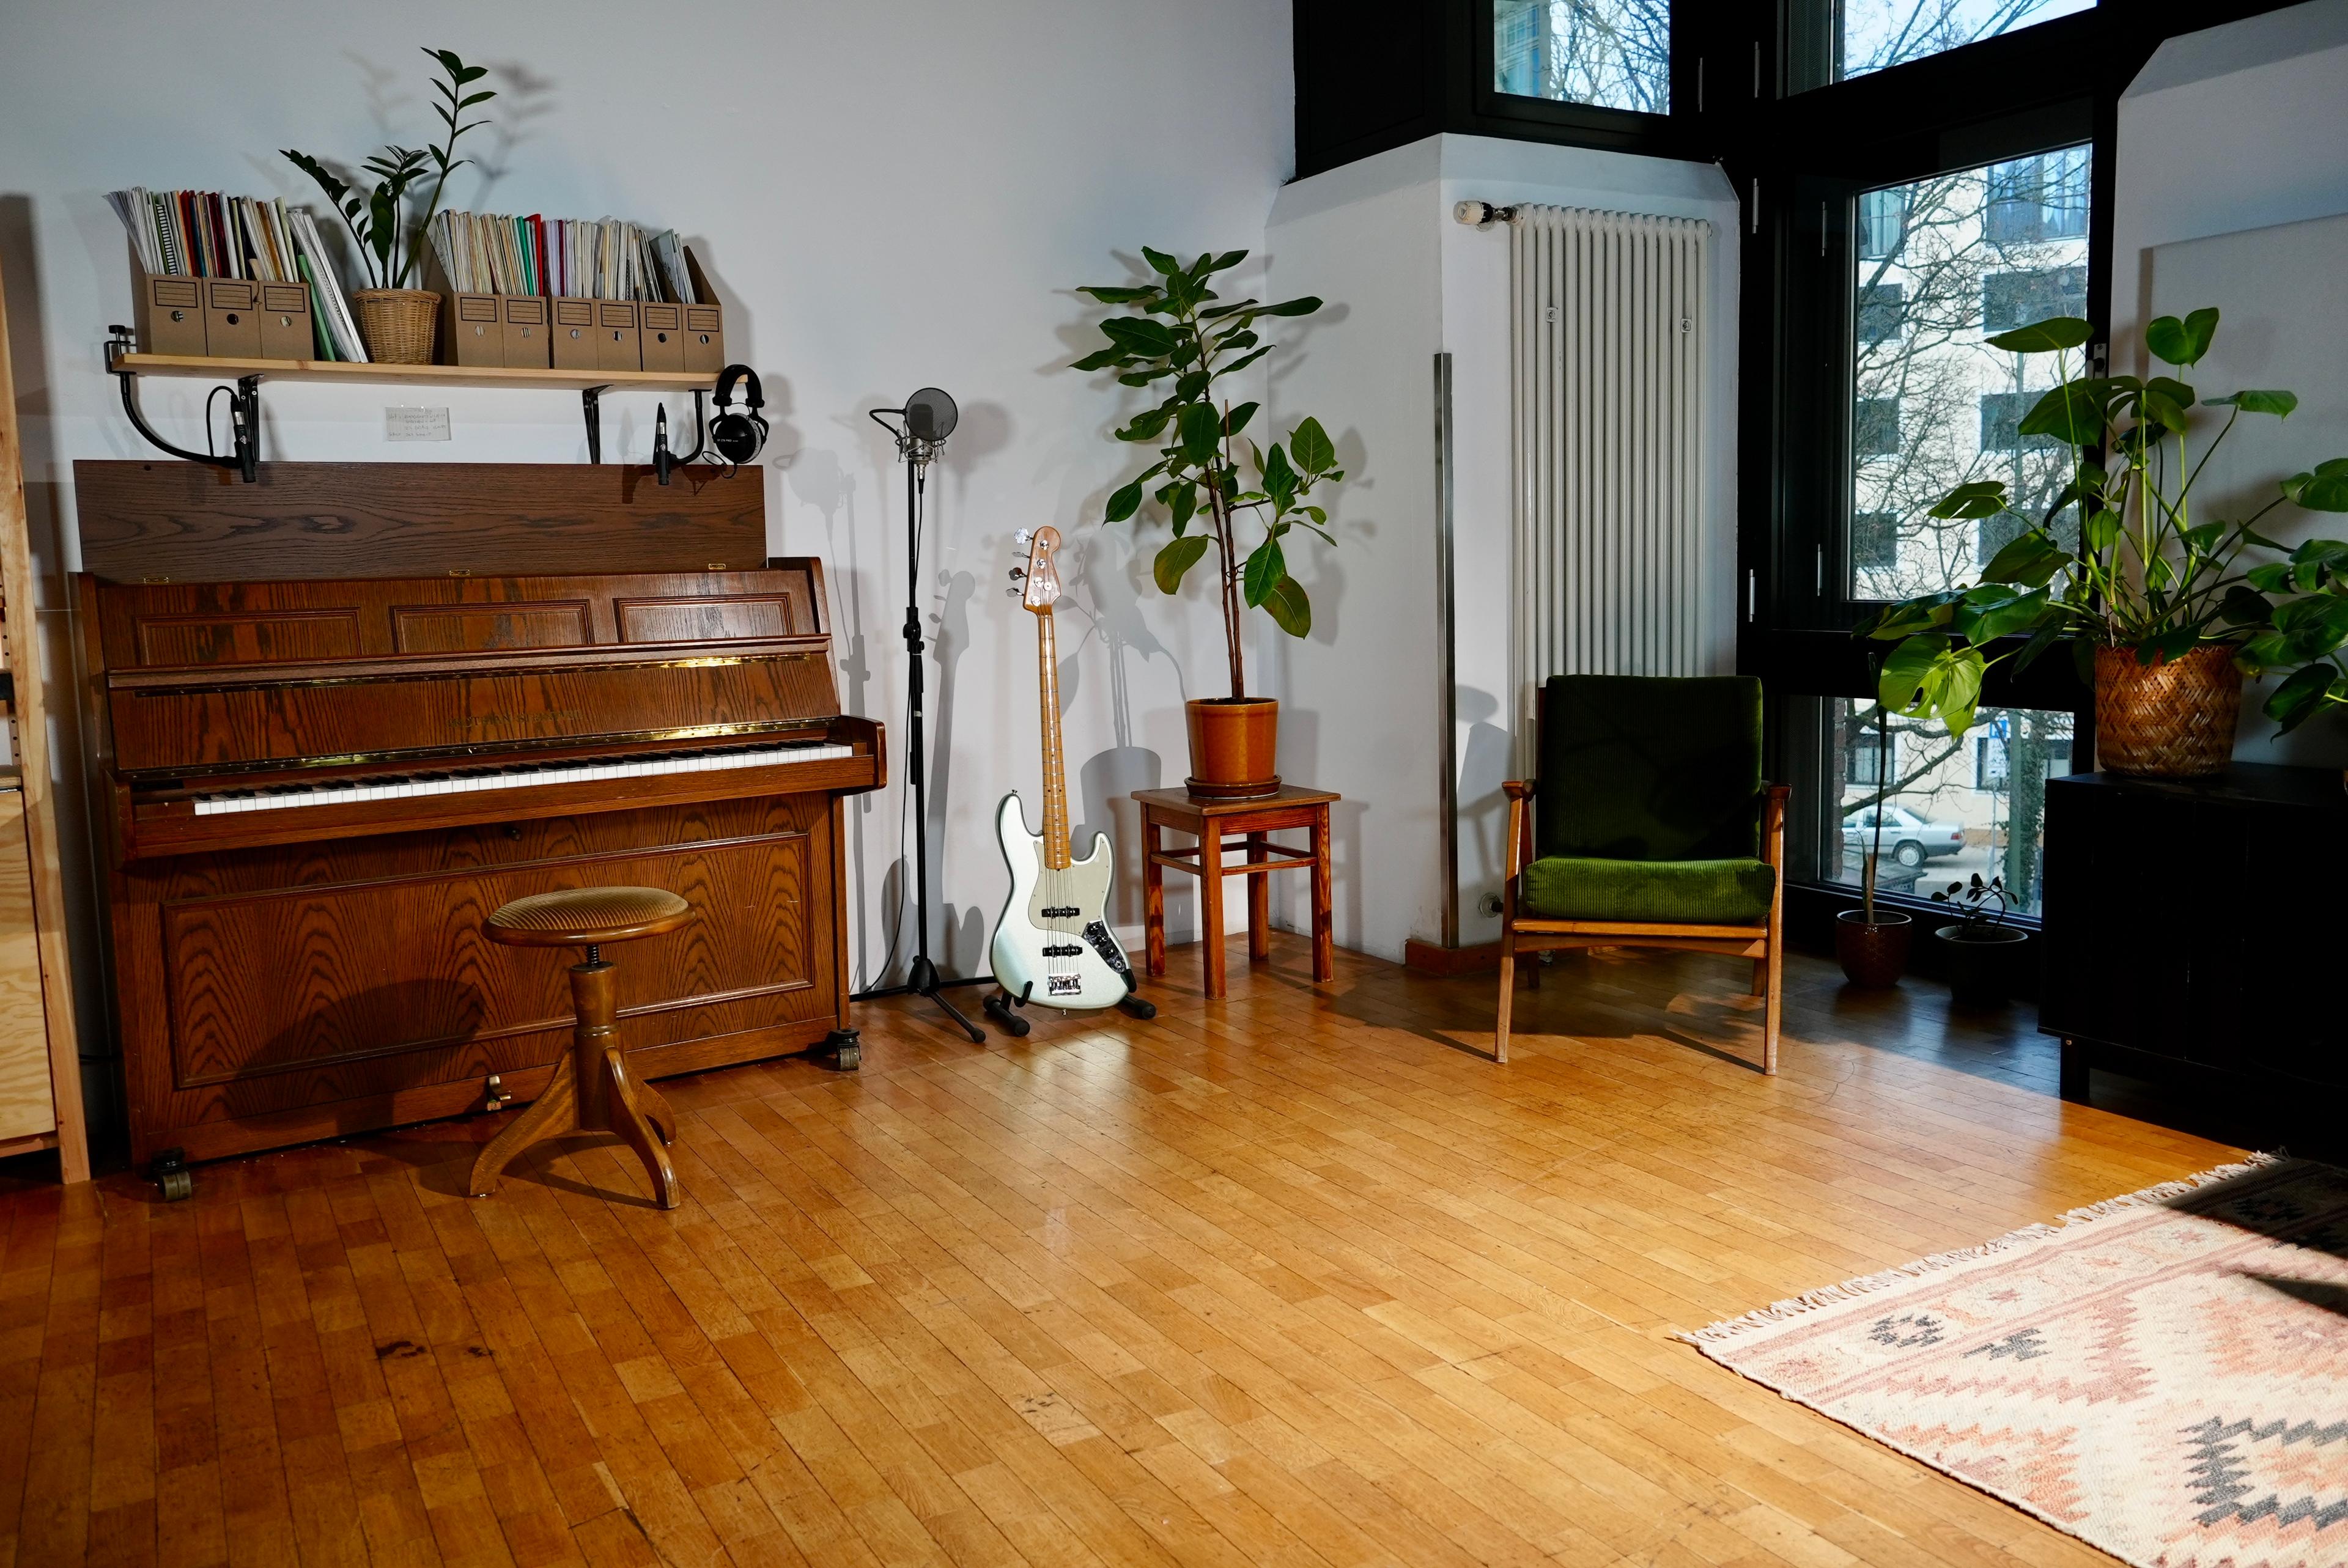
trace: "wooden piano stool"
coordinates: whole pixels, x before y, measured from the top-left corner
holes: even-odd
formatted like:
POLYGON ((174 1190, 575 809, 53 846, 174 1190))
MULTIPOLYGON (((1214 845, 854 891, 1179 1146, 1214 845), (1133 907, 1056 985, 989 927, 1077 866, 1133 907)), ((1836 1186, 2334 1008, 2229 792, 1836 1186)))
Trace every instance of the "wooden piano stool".
POLYGON ((614 966, 601 957, 600 947, 671 932, 692 918, 692 906, 674 893, 644 886, 585 887, 541 894, 510 902, 490 914, 483 930, 491 941, 515 947, 585 947, 586 959, 568 969, 575 1011, 573 1050, 556 1061, 552 1076, 536 1100, 477 1156, 467 1191, 473 1196, 493 1195, 505 1164, 542 1140, 581 1132, 616 1132, 644 1160, 660 1208, 674 1210, 681 1202, 676 1179, 665 1146, 675 1142, 675 1119, 662 1095, 631 1073, 617 1036, 614 966))
POLYGON ((1320 983, 1334 979, 1329 846, 1330 805, 1343 797, 1334 793, 1284 785, 1273 794, 1245 800, 1206 799, 1176 788, 1132 792, 1142 811, 1147 969, 1153 978, 1165 974, 1163 871, 1169 866, 1201 877, 1200 899, 1205 997, 1218 999, 1227 994, 1221 884, 1227 875, 1249 877, 1249 956, 1255 962, 1269 957, 1268 887, 1264 878, 1274 870, 1310 869, 1313 979, 1320 983), (1308 846, 1303 851, 1269 842, 1270 833, 1299 827, 1307 831, 1308 846), (1169 828, 1196 835, 1196 846, 1167 850, 1161 835, 1169 828), (1238 839, 1246 857, 1239 866, 1224 865, 1226 839, 1238 839))

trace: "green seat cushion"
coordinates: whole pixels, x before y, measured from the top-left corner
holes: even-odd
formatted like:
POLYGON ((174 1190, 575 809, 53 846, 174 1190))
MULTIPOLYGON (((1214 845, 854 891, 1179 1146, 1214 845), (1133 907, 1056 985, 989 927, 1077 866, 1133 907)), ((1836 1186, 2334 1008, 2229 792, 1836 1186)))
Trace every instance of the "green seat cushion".
POLYGON ((1747 925, 1766 925, 1775 890, 1775 869, 1757 858, 1739 857, 1660 861, 1636 861, 1552 856, 1532 861, 1521 873, 1519 913, 1529 917, 1598 921, 1747 925))

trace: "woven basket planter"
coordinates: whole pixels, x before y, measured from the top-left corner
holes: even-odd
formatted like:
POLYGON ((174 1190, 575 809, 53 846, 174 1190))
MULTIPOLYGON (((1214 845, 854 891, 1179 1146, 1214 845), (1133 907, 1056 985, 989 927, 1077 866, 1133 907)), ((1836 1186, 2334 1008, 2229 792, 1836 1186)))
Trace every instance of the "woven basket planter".
POLYGON ((2132 649, 2099 647, 2095 651, 2096 764, 2107 772, 2157 777, 2199 777, 2223 772, 2232 759, 2243 678, 2233 663, 2231 647, 2206 646, 2152 666, 2140 665, 2132 649))
POLYGON ((370 360, 386 364, 427 364, 433 363, 434 342, 441 296, 433 292, 400 289, 355 290, 350 297, 370 360))

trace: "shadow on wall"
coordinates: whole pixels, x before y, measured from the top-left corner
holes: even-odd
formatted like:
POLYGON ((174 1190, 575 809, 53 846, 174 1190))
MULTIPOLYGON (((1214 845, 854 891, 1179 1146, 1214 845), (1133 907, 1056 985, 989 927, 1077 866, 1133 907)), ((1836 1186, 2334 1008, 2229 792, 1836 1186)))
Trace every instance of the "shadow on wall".
POLYGON ((6 290, 8 349, 14 382, 36 605, 15 608, 17 624, 36 627, 50 727, 52 792, 59 845, 76 1026, 81 1053, 85 1122, 101 1150, 123 1123, 108 945, 102 938, 105 902, 90 826, 93 818, 86 774, 77 673, 77 641, 70 613, 67 541, 73 524, 70 488, 47 477, 61 471, 55 446, 51 360, 42 330, 44 293, 34 240, 33 200, 22 193, 0 193, 0 279, 6 290))
POLYGON ((1500 892, 1506 852, 1508 810, 1501 784, 1512 776, 1514 747, 1508 728, 1493 722, 1501 710, 1498 699, 1478 688, 1455 687, 1455 717, 1468 727, 1459 763, 1457 804, 1463 835, 1459 897, 1461 927, 1476 917, 1480 897, 1500 892))
MULTIPOLYGON (((1109 908, 1111 925, 1130 927, 1141 923, 1139 814, 1131 792, 1163 786, 1166 770, 1160 754, 1137 743, 1129 677, 1132 659, 1166 658, 1181 685, 1180 663, 1148 627, 1141 608, 1138 587, 1128 569, 1134 551, 1128 539, 1095 528, 1077 535, 1062 551, 1064 592, 1060 609, 1084 628, 1072 645, 1063 644, 1058 682, 1063 716, 1074 707, 1086 667, 1083 655, 1096 641, 1107 656, 1094 661, 1094 668, 1106 669, 1113 743, 1081 764, 1076 781, 1084 815, 1073 837, 1080 854, 1094 834, 1107 834, 1119 849, 1109 908)), ((1168 920, 1174 929, 1174 887, 1169 885, 1168 920)))

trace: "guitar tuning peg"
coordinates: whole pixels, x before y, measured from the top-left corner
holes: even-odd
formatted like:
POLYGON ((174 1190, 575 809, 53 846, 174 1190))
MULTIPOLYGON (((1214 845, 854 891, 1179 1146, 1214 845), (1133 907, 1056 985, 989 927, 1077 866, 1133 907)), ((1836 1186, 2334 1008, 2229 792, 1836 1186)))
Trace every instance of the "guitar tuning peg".
POLYGON ((1014 567, 1010 569, 1009 576, 1014 582, 1023 579, 1026 575, 1024 568, 1014 567))
POLYGON ((1017 599, 1022 597, 1021 590, 1015 588, 1010 588, 1005 590, 1006 594, 1010 597, 1017 599))
POLYGON ((1020 528, 1015 531, 1014 535, 1014 543, 1023 548, 1029 546, 1033 539, 1033 531, 1026 528, 1020 528))

